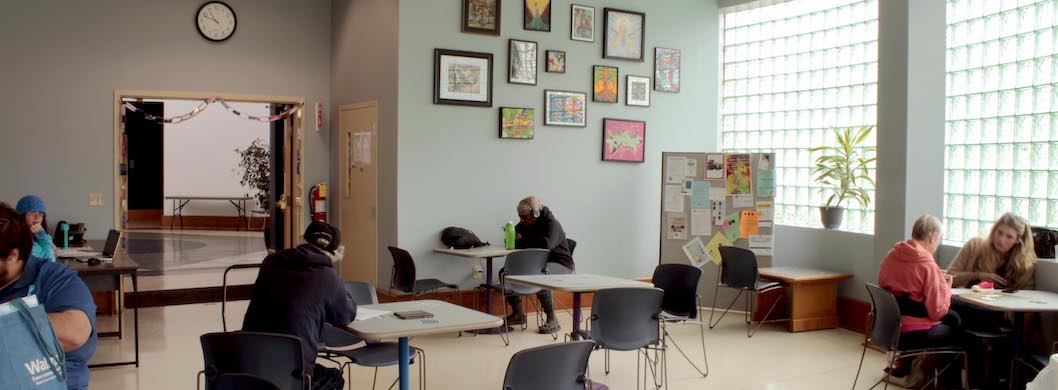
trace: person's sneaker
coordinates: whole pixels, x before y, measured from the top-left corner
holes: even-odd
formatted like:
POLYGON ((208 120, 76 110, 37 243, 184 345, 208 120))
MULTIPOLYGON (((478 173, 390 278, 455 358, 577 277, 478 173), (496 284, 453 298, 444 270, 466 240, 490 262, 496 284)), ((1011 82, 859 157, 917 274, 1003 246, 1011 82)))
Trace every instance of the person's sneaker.
POLYGON ((553 318, 549 318, 547 322, 544 325, 540 326, 538 332, 541 334, 551 334, 556 332, 561 329, 561 328, 557 321, 553 318))
POLYGON ((514 313, 506 317, 506 321, 508 326, 517 325, 521 325, 526 323, 526 315, 523 313, 514 313))

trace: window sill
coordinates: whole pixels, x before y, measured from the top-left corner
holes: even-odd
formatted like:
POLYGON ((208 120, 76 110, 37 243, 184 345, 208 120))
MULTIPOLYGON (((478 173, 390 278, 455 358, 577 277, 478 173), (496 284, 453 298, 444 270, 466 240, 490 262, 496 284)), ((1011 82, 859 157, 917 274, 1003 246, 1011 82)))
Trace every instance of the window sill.
POLYGON ((823 232, 835 234, 868 237, 873 237, 875 232, 862 232, 840 229, 828 229, 816 227, 780 224, 776 223, 775 226, 784 229, 796 229, 806 233, 809 232, 823 232))

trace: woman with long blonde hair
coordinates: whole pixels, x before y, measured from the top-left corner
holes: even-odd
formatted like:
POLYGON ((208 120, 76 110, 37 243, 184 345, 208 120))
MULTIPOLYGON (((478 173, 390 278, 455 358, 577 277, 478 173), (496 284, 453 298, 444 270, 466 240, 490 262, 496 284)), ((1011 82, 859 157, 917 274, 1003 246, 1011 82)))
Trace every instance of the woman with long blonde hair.
POLYGON ((954 285, 960 287, 969 286, 984 281, 991 281, 998 287, 1013 289, 1035 289, 1034 270, 1037 259, 1035 255, 1033 240, 1030 228, 1026 221, 1011 213, 1005 213, 996 221, 987 237, 975 237, 966 242, 946 272, 954 277, 954 285))

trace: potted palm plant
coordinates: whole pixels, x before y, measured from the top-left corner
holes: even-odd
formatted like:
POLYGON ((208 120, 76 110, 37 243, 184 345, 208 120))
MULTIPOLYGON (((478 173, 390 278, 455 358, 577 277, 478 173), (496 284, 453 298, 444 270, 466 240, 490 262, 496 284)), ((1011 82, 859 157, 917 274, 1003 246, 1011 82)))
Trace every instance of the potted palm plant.
POLYGON ((871 201, 868 193, 863 186, 869 183, 873 188, 874 180, 868 176, 868 165, 877 160, 876 148, 864 146, 864 142, 873 130, 874 125, 865 125, 858 128, 831 128, 836 140, 836 146, 822 146, 809 149, 810 152, 824 152, 815 160, 816 165, 813 174, 817 182, 827 187, 821 190, 834 192, 827 198, 825 205, 820 207, 821 221, 826 229, 836 229, 841 226, 844 212, 843 202, 850 200, 858 203, 864 207, 868 207, 871 201))
POLYGON ((247 148, 242 150, 236 149, 235 152, 239 155, 240 159, 238 165, 242 170, 241 175, 240 184, 244 186, 248 186, 256 190, 258 202, 261 208, 267 210, 269 206, 270 160, 270 154, 269 147, 262 139, 258 138, 253 141, 247 148))

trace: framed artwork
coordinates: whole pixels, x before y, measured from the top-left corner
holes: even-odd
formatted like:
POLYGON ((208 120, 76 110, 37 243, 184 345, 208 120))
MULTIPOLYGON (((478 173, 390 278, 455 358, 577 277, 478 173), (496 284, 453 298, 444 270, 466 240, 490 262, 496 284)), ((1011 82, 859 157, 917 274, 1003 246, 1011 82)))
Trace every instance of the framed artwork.
POLYGON ((442 49, 435 49, 434 73, 434 103, 473 106, 492 107, 493 54, 489 53, 470 52, 442 49))
POLYGON ((559 73, 565 73, 566 69, 566 52, 562 51, 546 50, 546 72, 559 73))
POLYGON ((618 68, 614 67, 595 65, 593 68, 593 101, 597 102, 614 103, 618 103, 618 68))
POLYGON ((551 32, 551 0, 524 0, 524 29, 526 30, 551 32))
POLYGON ((492 35, 500 35, 500 4, 501 0, 462 0, 462 32, 477 33, 492 35))
POLYGON ((553 90, 545 90, 545 117, 544 124, 554 126, 586 127, 586 110, 587 94, 585 93, 553 90))
POLYGON ((643 163, 645 154, 645 122, 620 119, 604 118, 603 123, 602 161, 632 162, 643 163))
POLYGON ((571 11, 571 40, 590 42, 595 42, 595 8, 587 6, 573 4, 571 11))
POLYGON ((537 60, 538 56, 538 46, 537 42, 519 40, 511 39, 509 45, 509 57, 508 82, 515 84, 522 84, 537 85, 537 80, 538 64, 537 60))
POLYGON ((681 52, 675 49, 663 48, 655 48, 655 76, 654 87, 656 91, 678 93, 680 90, 680 80, 681 52))
POLYGON ((500 122, 499 135, 501 139, 533 139, 535 130, 535 110, 531 108, 522 108, 500 107, 500 122))
POLYGON ((626 77, 626 105, 631 106, 635 106, 650 107, 650 77, 634 76, 630 75, 626 77))
POLYGON ((604 15, 605 26, 604 33, 603 58, 643 62, 644 58, 645 14, 640 12, 604 8, 604 15))

